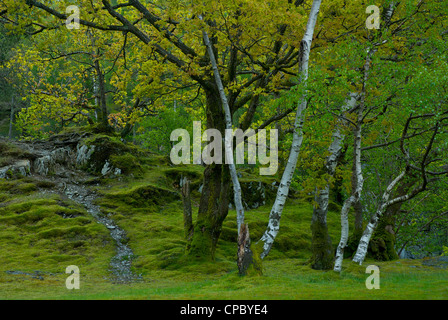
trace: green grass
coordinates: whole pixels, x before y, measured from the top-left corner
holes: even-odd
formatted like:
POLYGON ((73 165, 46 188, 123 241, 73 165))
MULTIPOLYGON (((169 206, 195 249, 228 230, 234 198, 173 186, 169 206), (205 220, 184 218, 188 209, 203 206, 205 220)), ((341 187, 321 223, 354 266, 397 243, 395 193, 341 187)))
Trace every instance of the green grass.
POLYGON ((107 228, 97 223, 84 209, 67 199, 62 199, 59 195, 38 190, 38 184, 48 186, 41 181, 34 184, 30 178, 9 181, 0 180, 0 208, 0 254, 1 258, 0 273, 7 271, 16 270, 27 272, 41 271, 45 273, 55 273, 59 272, 69 265, 84 265, 87 269, 99 275, 107 273, 108 262, 114 253, 114 247, 107 228))
MULTIPOLYGON (((99 202, 103 211, 127 232, 128 242, 135 255, 133 262, 134 272, 143 275, 143 283, 115 284, 110 282, 109 263, 114 254, 114 246, 106 227, 97 223, 78 205, 49 191, 54 185, 48 181, 39 181, 29 178, 14 180, 0 180, 0 299, 448 299, 448 273, 446 269, 439 269, 423 265, 420 260, 403 260, 387 262, 366 261, 363 266, 358 266, 345 259, 342 273, 312 270, 309 265, 311 236, 310 226, 312 209, 311 203, 295 199, 289 199, 283 213, 279 234, 269 255, 263 262, 263 276, 240 277, 236 265, 236 213, 231 209, 223 225, 222 235, 218 244, 215 262, 187 261, 183 255, 185 246, 181 202, 175 184, 181 173, 197 180, 203 172, 199 166, 174 169, 166 165, 149 161, 142 162, 143 174, 139 179, 124 176, 113 179, 102 179, 102 184, 95 189, 104 195, 99 202), (65 286, 65 267, 76 264, 80 269, 81 289, 68 291, 65 286), (369 263, 380 266, 380 290, 367 290, 365 284, 368 275, 364 270, 369 263), (24 274, 13 274, 6 272, 11 270, 32 273, 38 270, 43 280, 24 274)), ((246 218, 253 241, 258 240, 267 226, 270 205, 246 212, 246 218)), ((334 246, 338 244, 340 233, 340 219, 338 211, 329 211, 327 222, 334 246)), ((193 204, 195 211, 198 205, 198 193, 194 191, 193 204)))
MULTIPOLYGON (((175 275, 170 272, 156 272, 149 274, 144 283, 126 284, 114 284, 92 275, 81 268, 80 289, 68 291, 65 287, 65 275, 61 274, 49 276, 45 276, 45 280, 32 279, 26 276, 0 274, 1 287, 0 298, 5 299, 170 299, 258 299, 262 300, 291 299, 419 299, 448 299, 446 270, 419 267, 410 272, 406 266, 407 261, 402 262, 374 263, 380 266, 380 289, 368 290, 364 284, 368 275, 361 272, 349 272, 344 270, 340 275, 330 271, 325 272, 312 270, 299 259, 276 259, 265 263, 266 270, 264 276, 248 277, 240 277, 235 271, 213 274, 205 274, 191 270, 187 273, 175 275)), ((418 261, 411 262, 420 266, 418 261)))

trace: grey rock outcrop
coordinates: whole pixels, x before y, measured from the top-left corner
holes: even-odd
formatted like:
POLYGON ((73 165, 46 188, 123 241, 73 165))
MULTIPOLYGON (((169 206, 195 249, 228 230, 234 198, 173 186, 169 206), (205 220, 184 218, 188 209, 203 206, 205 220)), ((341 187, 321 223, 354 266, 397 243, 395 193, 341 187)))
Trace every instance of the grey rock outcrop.
POLYGON ((18 175, 25 176, 30 175, 31 169, 31 164, 30 160, 24 159, 26 160, 20 160, 16 161, 11 165, 10 165, 0 168, 0 178, 8 178, 9 176, 13 176, 18 175))

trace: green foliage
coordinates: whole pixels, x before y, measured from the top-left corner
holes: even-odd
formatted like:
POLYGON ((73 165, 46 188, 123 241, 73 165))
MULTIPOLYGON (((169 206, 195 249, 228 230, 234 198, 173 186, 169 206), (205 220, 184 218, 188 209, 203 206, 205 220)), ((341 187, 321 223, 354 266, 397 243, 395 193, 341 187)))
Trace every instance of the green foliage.
POLYGON ((447 246, 443 246, 443 251, 442 255, 444 256, 448 256, 448 247, 447 246))
POLYGON ((144 147, 154 152, 165 155, 169 155, 173 144, 170 140, 171 133, 176 129, 186 129, 192 138, 192 118, 181 106, 174 109, 167 107, 157 115, 145 118, 140 125, 138 131, 139 133, 135 140, 144 147))

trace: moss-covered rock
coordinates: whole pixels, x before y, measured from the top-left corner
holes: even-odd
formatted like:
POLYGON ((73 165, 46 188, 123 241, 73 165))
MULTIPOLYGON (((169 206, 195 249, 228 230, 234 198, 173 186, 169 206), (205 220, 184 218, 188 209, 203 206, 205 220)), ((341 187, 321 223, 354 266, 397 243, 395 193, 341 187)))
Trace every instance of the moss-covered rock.
POLYGON ((198 165, 187 165, 183 166, 177 166, 172 168, 168 168, 162 171, 171 181, 174 185, 179 184, 181 177, 187 177, 190 181, 190 187, 195 190, 199 188, 202 183, 203 175, 203 167, 198 165))
POLYGON ((110 162, 112 166, 112 167, 117 168, 121 171, 121 173, 126 175, 131 174, 138 175, 142 173, 143 169, 137 157, 129 153, 126 153, 121 155, 113 154, 110 157, 110 162))
POLYGON ((9 141, 4 140, 0 140, 0 167, 11 165, 16 161, 19 159, 33 159, 35 156, 26 150, 20 148, 9 141))
POLYGON ((127 174, 132 173, 140 173, 142 170, 140 162, 138 158, 144 156, 144 152, 135 146, 133 145, 124 143, 117 137, 105 135, 95 135, 83 140, 77 146, 76 163, 78 167, 90 171, 91 173, 104 175, 110 172, 127 174), (119 168, 119 171, 114 170, 119 168))
POLYGON ((124 204, 136 208, 148 208, 153 207, 155 210, 157 206, 163 205, 172 201, 180 200, 180 196, 176 192, 158 187, 153 185, 147 184, 148 185, 143 185, 117 192, 113 192, 105 194, 102 203, 105 206, 114 207, 114 202, 118 205, 124 204))

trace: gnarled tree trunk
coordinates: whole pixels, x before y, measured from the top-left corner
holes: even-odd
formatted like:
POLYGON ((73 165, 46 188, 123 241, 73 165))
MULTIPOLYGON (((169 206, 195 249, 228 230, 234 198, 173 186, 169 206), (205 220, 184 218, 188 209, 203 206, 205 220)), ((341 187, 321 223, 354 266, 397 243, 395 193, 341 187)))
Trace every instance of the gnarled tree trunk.
POLYGON ((239 271, 240 275, 252 274, 262 275, 262 270, 261 261, 258 257, 255 251, 255 256, 254 254, 253 248, 251 245, 249 229, 248 224, 242 223, 240 227, 238 238, 238 245, 237 264, 239 271))
MULTIPOLYGON (((187 245, 186 254, 192 257, 203 258, 209 260, 214 260, 216 247, 222 228, 222 224, 228 213, 229 201, 229 196, 231 189, 231 182, 228 165, 222 164, 217 164, 213 163, 206 166, 204 172, 202 193, 200 200, 197 218, 193 228, 193 235, 187 245)), ((205 90, 206 100, 207 128, 213 128, 219 130, 224 137, 225 122, 218 90, 205 90)), ((211 80, 210 85, 215 86, 211 80)))

